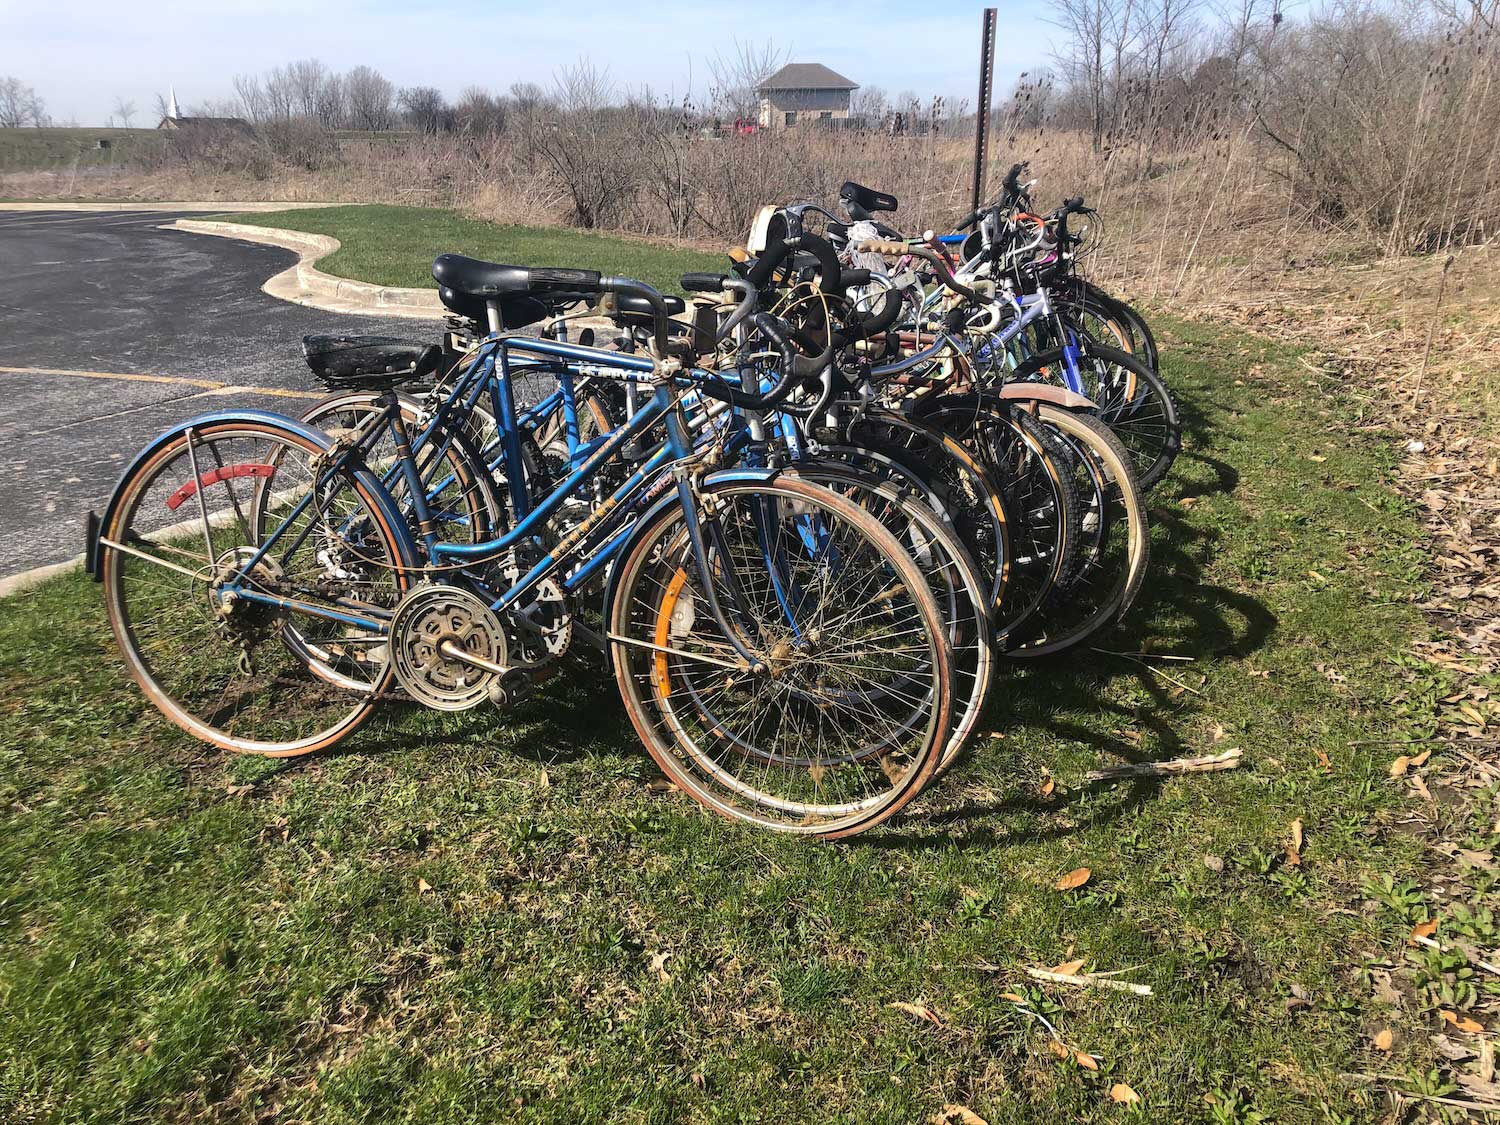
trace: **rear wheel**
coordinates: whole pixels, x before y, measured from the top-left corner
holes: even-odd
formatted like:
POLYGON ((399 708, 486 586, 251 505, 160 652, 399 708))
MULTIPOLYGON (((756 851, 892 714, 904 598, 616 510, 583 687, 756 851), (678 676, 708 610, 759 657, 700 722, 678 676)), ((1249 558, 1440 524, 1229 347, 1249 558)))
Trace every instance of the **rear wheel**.
POLYGON ((108 619, 131 674, 162 713, 195 737, 229 750, 287 757, 332 746, 364 722, 392 681, 383 623, 407 586, 395 529, 379 497, 379 485, 365 468, 327 469, 322 445, 293 431, 260 421, 214 423, 175 435, 130 474, 100 538, 100 564, 108 619))
MULTIPOLYGON (((1088 343, 1080 351, 1079 366, 1084 385, 1083 393, 1095 403, 1095 415, 1113 431, 1128 452, 1141 488, 1149 490, 1168 473, 1181 447, 1181 425, 1176 402, 1160 378, 1140 359, 1119 349, 1088 343)), ((1063 384, 1063 353, 1059 350, 1036 356, 1019 366, 1007 381, 1063 384)))
POLYGON ((1038 420, 1055 431, 1073 455, 1067 461, 1074 486, 1083 500, 1074 543, 1075 563, 1067 578, 1051 590, 1021 632, 1013 636, 1009 655, 1019 657, 1051 655, 1074 648, 1118 622, 1134 602, 1144 580, 1149 560, 1149 532, 1143 500, 1127 453, 1111 431, 1092 416, 1040 403, 1037 408, 1038 420))

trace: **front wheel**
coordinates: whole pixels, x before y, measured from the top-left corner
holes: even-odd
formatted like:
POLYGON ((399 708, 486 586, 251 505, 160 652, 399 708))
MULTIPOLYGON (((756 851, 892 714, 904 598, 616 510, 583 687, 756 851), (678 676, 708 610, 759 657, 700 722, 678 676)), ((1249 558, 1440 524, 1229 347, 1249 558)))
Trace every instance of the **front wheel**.
POLYGON ((609 638, 618 684, 635 728, 664 773, 690 796, 722 815, 781 832, 832 837, 850 836, 886 820, 920 792, 935 771, 950 733, 953 674, 945 623, 917 565, 885 528, 860 506, 824 487, 786 477, 709 485, 697 497, 707 570, 698 563, 686 510, 673 504, 640 531, 618 563, 618 582, 609 613, 609 638), (747 663, 729 638, 731 633, 756 659, 747 663), (708 596, 711 589, 721 611, 722 624, 708 596))

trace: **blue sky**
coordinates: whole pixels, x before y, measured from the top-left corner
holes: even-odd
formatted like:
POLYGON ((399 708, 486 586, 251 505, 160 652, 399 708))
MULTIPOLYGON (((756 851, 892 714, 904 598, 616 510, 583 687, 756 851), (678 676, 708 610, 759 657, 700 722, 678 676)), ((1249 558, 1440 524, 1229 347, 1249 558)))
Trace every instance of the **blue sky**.
MULTIPOLYGON (((155 94, 173 84, 183 105, 230 97, 235 73, 258 73, 296 58, 317 57, 338 71, 360 64, 373 65, 398 85, 437 85, 451 96, 472 83, 503 91, 515 80, 549 84, 558 67, 586 55, 619 85, 679 96, 690 89, 702 96, 710 83, 705 58, 740 41, 774 40, 798 61, 822 62, 862 85, 974 99, 981 4, 942 0, 791 3, 774 0, 745 4, 738 19, 701 0, 624 4, 587 2, 572 6, 492 0, 179 0, 150 4, 93 0, 0 0, 0 75, 13 75, 37 89, 57 123, 102 124, 119 96, 132 100, 140 111, 134 125, 150 124, 155 94)), ((1045 3, 998 3, 997 88, 1004 91, 1019 73, 1046 64, 1053 30, 1045 21, 1045 3)))

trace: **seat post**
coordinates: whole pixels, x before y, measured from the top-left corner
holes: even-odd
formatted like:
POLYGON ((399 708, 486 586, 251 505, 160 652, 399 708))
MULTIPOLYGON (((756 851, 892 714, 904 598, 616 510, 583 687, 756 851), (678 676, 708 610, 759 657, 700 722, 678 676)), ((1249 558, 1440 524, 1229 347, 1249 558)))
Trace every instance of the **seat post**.
POLYGON ((491 334, 500 334, 503 330, 503 322, 500 312, 498 301, 492 299, 486 301, 488 328, 491 334))

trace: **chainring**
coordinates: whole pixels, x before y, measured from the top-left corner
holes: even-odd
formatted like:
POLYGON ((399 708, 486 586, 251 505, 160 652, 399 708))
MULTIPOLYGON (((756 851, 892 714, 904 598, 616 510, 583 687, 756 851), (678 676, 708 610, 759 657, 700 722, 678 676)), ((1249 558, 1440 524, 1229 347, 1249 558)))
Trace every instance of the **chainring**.
POLYGON ((465 588, 425 582, 407 593, 397 605, 392 619, 389 645, 393 669, 400 685, 412 698, 430 708, 445 711, 463 711, 489 699, 500 678, 498 674, 445 654, 441 649, 446 641, 457 645, 470 654, 493 665, 507 665, 508 649, 504 628, 486 603, 465 588))
POLYGON ((566 594, 557 582, 549 578, 539 582, 529 596, 527 610, 535 629, 516 623, 513 635, 515 643, 517 662, 532 667, 540 667, 566 654, 572 638, 572 618, 566 594))

